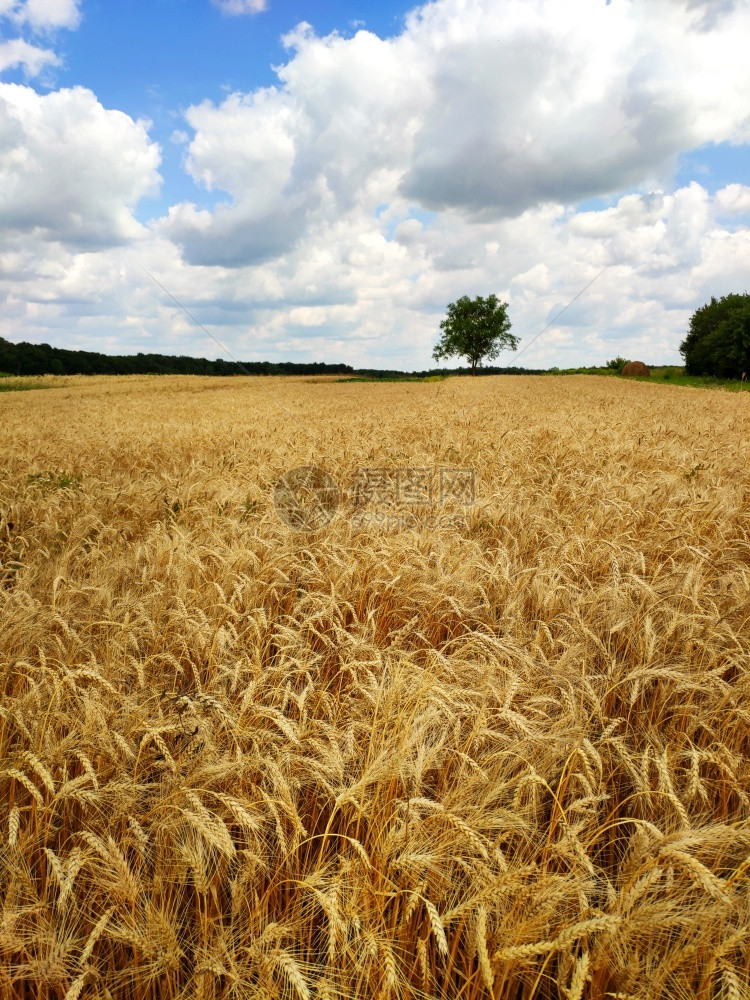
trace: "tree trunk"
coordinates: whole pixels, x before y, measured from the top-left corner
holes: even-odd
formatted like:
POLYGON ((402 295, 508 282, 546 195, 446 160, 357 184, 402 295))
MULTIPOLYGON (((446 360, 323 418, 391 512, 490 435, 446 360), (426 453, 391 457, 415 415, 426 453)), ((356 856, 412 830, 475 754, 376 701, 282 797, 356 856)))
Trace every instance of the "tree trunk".
POLYGON ((471 361, 471 375, 474 376, 476 375, 476 366, 477 362, 476 359, 472 358, 471 361))

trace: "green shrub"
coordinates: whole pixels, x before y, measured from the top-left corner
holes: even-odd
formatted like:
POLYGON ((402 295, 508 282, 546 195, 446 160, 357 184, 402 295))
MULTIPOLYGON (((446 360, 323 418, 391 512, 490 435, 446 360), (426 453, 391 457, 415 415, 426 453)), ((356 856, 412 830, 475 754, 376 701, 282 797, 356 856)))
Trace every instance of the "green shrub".
POLYGON ((608 361, 607 360, 605 367, 608 369, 621 372, 623 367, 630 361, 628 359, 618 356, 608 361))

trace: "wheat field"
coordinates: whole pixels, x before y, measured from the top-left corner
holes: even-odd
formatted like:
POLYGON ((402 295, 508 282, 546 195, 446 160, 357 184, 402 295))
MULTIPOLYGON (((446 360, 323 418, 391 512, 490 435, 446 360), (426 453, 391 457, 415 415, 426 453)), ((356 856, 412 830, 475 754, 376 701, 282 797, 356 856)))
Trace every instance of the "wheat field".
POLYGON ((604 1000, 739 1000, 750 995, 750 396, 573 376, 456 378, 436 383, 341 383, 328 379, 77 378, 41 380, 51 388, 0 396, 0 997, 4 1000, 276 1000, 604 1000), (402 497, 381 496, 364 521, 351 486, 361 469, 474 469, 474 503, 440 498, 403 510, 402 497), (274 486, 288 470, 307 464, 322 468, 341 486, 341 506, 331 523, 315 532, 291 530, 274 508, 274 486))

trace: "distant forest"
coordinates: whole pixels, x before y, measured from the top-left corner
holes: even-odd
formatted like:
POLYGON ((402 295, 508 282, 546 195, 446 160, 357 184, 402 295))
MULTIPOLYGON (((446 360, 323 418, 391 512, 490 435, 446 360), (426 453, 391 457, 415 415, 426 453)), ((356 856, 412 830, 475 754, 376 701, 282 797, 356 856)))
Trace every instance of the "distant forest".
MULTIPOLYGON (((108 355, 97 352, 70 350, 53 347, 47 344, 12 343, 0 337, 0 373, 15 375, 95 375, 158 374, 169 375, 182 374, 216 376, 249 375, 341 375, 390 378, 402 376, 421 377, 437 374, 470 374, 470 367, 409 372, 377 369, 355 369, 351 365, 320 362, 279 362, 257 361, 240 362, 158 354, 108 355)), ((488 366, 478 369, 477 374, 541 374, 543 370, 488 366)))

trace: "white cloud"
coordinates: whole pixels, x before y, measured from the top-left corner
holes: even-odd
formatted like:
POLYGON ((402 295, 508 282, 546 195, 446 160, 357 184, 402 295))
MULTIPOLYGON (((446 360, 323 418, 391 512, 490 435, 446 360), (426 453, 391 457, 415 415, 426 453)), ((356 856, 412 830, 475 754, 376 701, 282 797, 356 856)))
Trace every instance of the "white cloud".
POLYGON ((132 209, 141 197, 157 192, 159 182, 158 167, 160 160, 158 147, 148 139, 146 123, 134 121, 122 112, 104 109, 91 92, 82 88, 67 89, 41 95, 28 87, 12 84, 0 84, 0 227, 5 234, 22 233, 87 249, 122 243, 144 232, 133 216, 132 209))
POLYGON ((212 0, 212 3, 224 13, 230 15, 256 14, 267 9, 267 0, 212 0))
POLYGON ((398 224, 394 231, 394 238, 399 243, 407 245, 414 243, 419 237, 423 230, 423 225, 418 219, 410 218, 398 224))
POLYGON ((363 30, 348 40, 336 35, 319 41, 304 24, 284 41, 298 53, 279 73, 284 86, 262 89, 250 95, 231 94, 219 107, 208 101, 187 111, 187 121, 196 133, 188 149, 187 168, 193 178, 210 190, 218 188, 231 194, 232 202, 219 208, 214 219, 196 216, 193 206, 175 206, 160 231, 184 246, 187 261, 241 265, 290 250, 319 213, 330 217, 364 202, 372 206, 394 197, 403 165, 404 135, 414 128, 419 71, 399 66, 400 53, 390 44, 363 30))
POLYGON ((543 200, 571 201, 628 187, 663 169, 681 151, 707 142, 746 136, 750 117, 743 95, 750 89, 750 67, 741 55, 741 38, 750 26, 747 6, 727 14, 714 33, 697 33, 693 27, 693 15, 678 4, 662 1, 603 4, 597 0, 579 0, 574 4, 512 0, 501 6, 469 0, 465 4, 435 3, 411 15, 408 34, 420 38, 420 50, 432 53, 430 72, 432 94, 401 185, 405 194, 432 208, 458 207, 482 215, 516 213, 543 200))
POLYGON ((78 26, 80 19, 80 0, 24 0, 20 2, 12 0, 0 0, 0 16, 4 15, 11 18, 17 24, 30 26, 33 30, 42 31, 64 28, 72 29, 78 26))
POLYGON ((689 11, 697 11, 698 13, 693 23, 698 30, 711 30, 723 17, 732 12, 741 4, 743 0, 684 0, 689 11))
POLYGON ((726 186, 717 192, 716 199, 719 207, 722 212, 726 214, 739 214, 750 213, 750 187, 739 183, 733 183, 726 186))
POLYGON ((187 259, 193 263, 232 263, 238 260, 248 263, 282 253, 303 234, 308 209, 315 203, 317 193, 314 186, 291 186, 295 156, 293 137, 298 128, 294 106, 279 101, 277 90, 261 90, 248 98, 233 94, 222 104, 220 115, 210 102, 190 109, 186 118, 197 134, 188 148, 186 168, 195 181, 210 191, 217 189, 233 193, 234 202, 220 205, 212 215, 189 204, 174 205, 159 230, 184 246, 187 259))
POLYGON ((60 59, 52 49, 35 44, 40 33, 47 35, 60 28, 76 28, 80 20, 79 0, 0 0, 0 21, 5 17, 21 35, 14 38, 0 39, 0 73, 21 67, 27 78, 38 77, 45 69, 60 65, 60 59), (29 33, 31 40, 22 36, 29 33))
POLYGON ((240 266, 289 251, 321 214, 326 217, 399 200, 437 211, 456 209, 477 222, 517 215, 544 202, 571 202, 637 185, 672 169, 679 153, 707 143, 750 138, 750 114, 744 95, 750 91, 750 63, 745 58, 743 40, 750 31, 750 8, 746 2, 726 5, 709 28, 695 20, 700 4, 669 0, 634 0, 603 5, 600 0, 579 0, 574 4, 509 0, 501 8, 492 0, 438 0, 410 14, 402 34, 385 40, 363 30, 346 39, 335 33, 321 39, 304 23, 284 38, 292 57, 277 70, 281 84, 248 95, 232 94, 218 106, 207 102, 188 111, 187 120, 193 131, 186 168, 198 183, 227 192, 231 198, 208 217, 189 205, 176 205, 159 230, 183 245, 186 261, 240 266))
POLYGON ((0 73, 20 66, 29 77, 37 76, 45 67, 59 65, 59 60, 53 51, 33 45, 20 38, 5 41, 0 41, 0 73))

